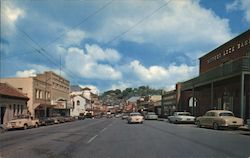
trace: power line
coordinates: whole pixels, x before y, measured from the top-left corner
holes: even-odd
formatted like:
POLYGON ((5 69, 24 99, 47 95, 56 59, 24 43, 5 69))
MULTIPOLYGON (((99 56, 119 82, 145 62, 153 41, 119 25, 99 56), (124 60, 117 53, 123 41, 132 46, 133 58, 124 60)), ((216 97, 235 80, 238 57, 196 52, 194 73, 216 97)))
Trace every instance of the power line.
POLYGON ((76 28, 85 22, 92 17, 96 15, 107 7, 112 3, 113 3, 114 0, 112 0, 110 1, 95 11, 86 17, 78 23, 70 28, 69 30, 64 32, 61 34, 56 38, 47 44, 45 47, 46 48, 52 44, 53 43, 59 40, 63 36, 67 33, 76 28))
POLYGON ((168 5, 171 0, 169 0, 169 1, 165 3, 155 10, 146 16, 144 17, 132 26, 123 32, 113 38, 106 43, 109 44, 110 44, 114 41, 120 38, 124 35, 128 33, 128 32, 132 30, 136 27, 141 23, 152 16, 160 10, 168 5))

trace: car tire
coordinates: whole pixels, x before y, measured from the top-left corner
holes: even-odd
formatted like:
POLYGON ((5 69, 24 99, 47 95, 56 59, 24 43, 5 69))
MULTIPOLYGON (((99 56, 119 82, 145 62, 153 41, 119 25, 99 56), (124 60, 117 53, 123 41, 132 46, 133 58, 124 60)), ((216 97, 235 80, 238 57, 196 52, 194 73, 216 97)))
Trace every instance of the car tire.
POLYGON ((173 123, 172 122, 169 118, 168 121, 169 123, 173 123))
POLYGON ((37 123, 36 122, 34 127, 36 128, 39 127, 39 124, 37 123))
POLYGON ((25 123, 23 128, 24 130, 28 129, 28 125, 26 124, 25 123))
POLYGON ((201 128, 201 124, 200 121, 197 121, 196 124, 198 128, 201 128))
POLYGON ((215 130, 219 130, 219 126, 218 123, 214 122, 213 125, 213 129, 215 130))

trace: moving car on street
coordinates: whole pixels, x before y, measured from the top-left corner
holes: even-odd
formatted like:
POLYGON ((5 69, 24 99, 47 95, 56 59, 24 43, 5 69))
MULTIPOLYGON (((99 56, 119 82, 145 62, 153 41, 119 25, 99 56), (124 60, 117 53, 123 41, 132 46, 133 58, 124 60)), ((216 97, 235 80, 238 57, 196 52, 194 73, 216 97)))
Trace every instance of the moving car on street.
POLYGON ((143 116, 138 112, 132 112, 131 114, 130 112, 128 119, 127 119, 129 124, 134 123, 141 123, 142 125, 144 118, 143 120, 143 116))
POLYGON ((21 128, 25 130, 26 129, 34 127, 38 127, 39 125, 39 121, 38 119, 34 119, 34 118, 28 115, 19 115, 15 117, 12 120, 7 123, 6 127, 7 131, 9 129, 16 129, 21 128))
POLYGON ((211 110, 207 112, 206 111, 205 115, 197 118, 196 123, 197 127, 211 127, 216 130, 220 129, 221 128, 232 128, 236 129, 241 126, 243 126, 243 119, 235 117, 233 113, 233 112, 225 110, 211 110))
POLYGON ((190 115, 192 114, 189 112, 174 112, 173 116, 169 116, 168 119, 170 123, 195 123, 195 117, 190 115))
POLYGON ((145 120, 157 120, 158 118, 158 114, 157 116, 155 112, 148 112, 145 116, 145 120))

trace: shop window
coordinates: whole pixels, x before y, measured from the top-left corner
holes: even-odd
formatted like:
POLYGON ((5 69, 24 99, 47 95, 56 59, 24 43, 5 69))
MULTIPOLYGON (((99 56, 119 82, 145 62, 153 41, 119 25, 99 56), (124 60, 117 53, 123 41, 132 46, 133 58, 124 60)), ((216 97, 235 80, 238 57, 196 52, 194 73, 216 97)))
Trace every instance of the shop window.
POLYGON ((36 90, 36 97, 38 100, 39 96, 39 90, 36 90))
POLYGON ((39 98, 42 99, 43 97, 43 93, 40 89, 39 94, 39 98))

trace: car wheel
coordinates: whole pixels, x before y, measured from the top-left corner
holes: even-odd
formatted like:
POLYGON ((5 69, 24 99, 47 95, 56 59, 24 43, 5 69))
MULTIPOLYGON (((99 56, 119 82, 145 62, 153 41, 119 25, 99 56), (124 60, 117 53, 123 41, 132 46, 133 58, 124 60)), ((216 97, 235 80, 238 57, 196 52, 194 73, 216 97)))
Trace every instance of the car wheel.
POLYGON ((169 121, 167 122, 172 123, 170 119, 167 120, 169 121))
POLYGON ((37 128, 39 126, 37 122, 34 127, 37 128))
POLYGON ((213 122, 213 128, 214 130, 218 130, 219 129, 219 125, 215 122, 214 124, 213 122))
POLYGON ((202 128, 201 127, 200 121, 197 121, 196 123, 198 128, 202 128))
POLYGON ((28 125, 26 124, 25 123, 23 128, 24 130, 28 129, 28 125))

